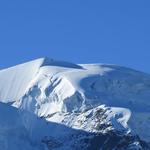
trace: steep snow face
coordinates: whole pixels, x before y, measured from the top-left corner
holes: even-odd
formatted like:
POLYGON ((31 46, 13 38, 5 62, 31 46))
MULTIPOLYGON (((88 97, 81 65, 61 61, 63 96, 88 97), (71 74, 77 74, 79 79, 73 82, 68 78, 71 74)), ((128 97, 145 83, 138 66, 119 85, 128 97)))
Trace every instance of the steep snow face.
POLYGON ((14 102, 10 104, 16 107, 23 109, 38 116, 43 117, 50 121, 63 124, 63 121, 66 120, 64 114, 69 114, 68 121, 65 121, 65 125, 70 127, 82 129, 95 132, 92 126, 92 120, 89 120, 89 124, 75 125, 84 113, 92 110, 98 107, 104 106, 104 109, 110 108, 105 113, 107 117, 106 121, 111 122, 111 124, 117 131, 126 131, 126 133, 133 132, 141 137, 145 140, 150 141, 150 118, 149 120, 150 114, 150 75, 146 74, 130 69, 113 65, 95 64, 83 64, 78 65, 70 63, 43 58, 7 69, 0 71, 0 98, 3 103, 14 102), (73 115, 75 114, 82 114, 79 118, 73 115))
POLYGON ((21 96, 23 96, 27 87, 30 82, 35 76, 43 62, 43 59, 40 59, 35 61, 23 64, 7 69, 0 71, 0 99, 3 100, 5 101, 3 102, 12 102, 13 100, 17 100, 21 98, 21 96))
POLYGON ((3 100, 5 101, 3 102, 11 102, 14 100, 19 100, 25 93, 31 81, 33 80, 40 69, 40 67, 45 66, 58 66, 62 67, 64 66, 68 68, 72 67, 73 68, 80 68, 82 67, 71 63, 70 63, 59 61, 55 61, 51 59, 45 58, 41 58, 24 64, 18 65, 14 67, 8 68, 10 69, 5 69, 0 71, 0 99, 3 100))
POLYGON ((31 139, 31 133, 32 123, 34 119, 30 120, 30 127, 26 125, 26 122, 29 117, 27 118, 24 113, 21 114, 16 108, 8 106, 8 105, 1 103, 0 104, 0 149, 5 150, 28 150, 41 150, 35 145, 36 146, 31 145, 35 142, 31 139))

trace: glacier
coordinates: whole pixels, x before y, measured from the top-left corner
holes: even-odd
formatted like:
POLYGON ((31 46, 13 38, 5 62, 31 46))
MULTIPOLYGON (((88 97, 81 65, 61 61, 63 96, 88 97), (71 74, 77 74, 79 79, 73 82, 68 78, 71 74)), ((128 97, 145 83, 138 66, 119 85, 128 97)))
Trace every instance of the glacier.
POLYGON ((141 149, 150 150, 150 99, 150 75, 136 70, 120 66, 108 64, 75 64, 63 61, 59 61, 47 58, 41 58, 29 62, 5 69, 0 70, 0 148, 4 150, 35 150, 51 150, 55 149, 62 150, 81 149, 90 150, 102 150, 141 149))

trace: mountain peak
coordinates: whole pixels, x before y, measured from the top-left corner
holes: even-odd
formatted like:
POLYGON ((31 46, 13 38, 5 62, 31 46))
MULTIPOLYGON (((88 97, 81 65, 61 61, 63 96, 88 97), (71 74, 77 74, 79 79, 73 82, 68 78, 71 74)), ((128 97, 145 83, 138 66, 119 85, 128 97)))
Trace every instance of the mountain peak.
MULTIPOLYGON (((121 139, 118 134, 124 135, 120 137, 128 136, 126 138, 121 140, 128 142, 130 148, 130 142, 134 148, 141 145, 139 139, 136 138, 128 139, 137 135, 143 140, 150 141, 150 135, 148 131, 150 131, 150 118, 149 120, 150 112, 150 101, 148 101, 150 94, 150 76, 147 74, 123 67, 113 65, 97 64, 84 64, 80 65, 62 61, 55 60, 45 57, 46 58, 41 58, 0 71, 0 101, 7 104, 17 108, 12 110, 15 116, 21 115, 22 120, 14 119, 10 121, 18 120, 17 124, 20 128, 25 127, 27 134, 31 135, 30 140, 36 139, 35 143, 42 141, 44 141, 46 145, 50 143, 55 145, 57 142, 60 147, 59 150, 66 149, 65 145, 69 146, 68 142, 73 135, 77 136, 73 141, 78 138, 78 134, 82 137, 76 130, 84 131, 84 135, 94 136, 93 140, 96 138, 95 133, 99 135, 99 140, 105 141, 105 138, 112 140, 112 137, 115 135, 116 140, 121 139), (37 120, 42 117, 46 122, 46 126, 42 124, 42 130, 39 130, 42 122, 37 120), (68 138, 63 145, 64 136, 68 138), (18 114, 18 109, 24 111, 19 113, 18 114), (58 131, 58 125, 55 124, 61 124, 58 131), (135 145, 136 140, 140 143, 135 145), (66 129, 64 134, 64 129, 66 129)), ((5 109, 2 113, 9 111, 9 107, 0 104, 1 107, 5 107, 5 109)), ((112 147, 106 148, 102 148, 100 144, 98 149, 113 149, 112 147)), ((24 136, 21 131, 19 136, 24 136)), ((14 130, 9 124, 9 128, 14 130)), ((71 144, 68 149, 72 148, 71 144)), ((4 117, 3 120, 7 120, 4 117)))

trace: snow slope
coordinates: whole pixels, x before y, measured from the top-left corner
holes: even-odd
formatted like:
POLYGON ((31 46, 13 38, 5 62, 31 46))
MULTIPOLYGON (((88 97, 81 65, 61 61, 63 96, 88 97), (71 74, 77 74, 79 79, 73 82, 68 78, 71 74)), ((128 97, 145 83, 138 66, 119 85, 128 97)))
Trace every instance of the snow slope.
MULTIPOLYGON (((63 123, 65 124, 51 122, 41 118, 39 118, 33 114, 22 110, 19 110, 6 104, 0 103, 0 149, 5 150, 56 150, 54 149, 61 150, 76 150, 80 149, 87 150, 97 150, 101 148, 103 150, 107 149, 110 150, 114 149, 115 150, 119 150, 144 149, 148 149, 145 143, 141 141, 136 137, 129 135, 118 135, 112 132, 109 133, 113 127, 111 124, 110 115, 107 119, 103 114, 105 110, 109 112, 109 108, 104 108, 104 106, 97 107, 82 114, 66 114, 63 123), (79 123, 83 129, 81 131, 80 128, 76 129, 75 128, 79 127, 79 123), (85 128, 88 128, 89 132, 84 131, 85 128), (72 125, 72 128, 68 127, 72 125)), ((59 117, 61 116, 57 114, 59 117)), ((56 116, 55 119, 56 122, 56 116)))
MULTIPOLYGON (((127 134, 138 135, 143 140, 150 142, 150 99, 149 101, 150 93, 150 75, 127 68, 113 65, 97 64, 74 64, 66 62, 53 60, 46 58, 42 58, 0 71, 0 101, 13 106, 20 110, 22 110, 39 117, 44 118, 48 122, 60 124, 75 130, 81 130, 90 133, 107 133, 112 130, 127 135, 127 134), (97 112, 102 118, 97 117, 97 112)), ((40 137, 43 137, 46 132, 44 132, 40 137)), ((8 122, 2 121, 0 116, 0 122, 8 122)), ((6 114, 4 111, 2 114, 6 114)))

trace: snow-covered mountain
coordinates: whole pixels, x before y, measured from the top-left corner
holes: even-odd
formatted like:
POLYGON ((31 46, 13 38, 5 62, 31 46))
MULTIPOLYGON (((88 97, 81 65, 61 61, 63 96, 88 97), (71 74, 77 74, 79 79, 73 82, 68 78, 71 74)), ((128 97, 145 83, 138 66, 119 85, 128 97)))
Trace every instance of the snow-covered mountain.
POLYGON ((6 69, 0 71, 0 150, 81 150, 124 150, 128 149, 133 150, 137 149, 150 150, 150 75, 148 74, 123 67, 113 65, 99 64, 75 64, 46 58, 42 58, 6 69))

